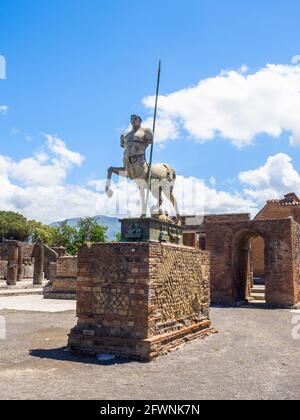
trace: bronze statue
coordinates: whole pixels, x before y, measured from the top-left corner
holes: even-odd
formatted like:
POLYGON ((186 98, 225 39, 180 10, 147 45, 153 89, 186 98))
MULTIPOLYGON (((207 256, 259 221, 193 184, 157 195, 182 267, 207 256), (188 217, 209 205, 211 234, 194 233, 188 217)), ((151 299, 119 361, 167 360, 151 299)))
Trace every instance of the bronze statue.
MULTIPOLYGON (((142 206, 142 217, 146 217, 147 213, 145 193, 147 192, 150 167, 146 159, 146 151, 149 145, 153 145, 153 133, 150 129, 142 128, 142 118, 136 115, 132 115, 131 120, 132 130, 127 134, 121 136, 121 147, 124 148, 124 163, 123 167, 112 167, 108 169, 107 177, 106 192, 110 199, 113 194, 111 187, 112 174, 125 177, 136 182, 140 191, 142 206)), ((174 196, 174 187, 176 179, 176 172, 171 166, 167 164, 160 163, 151 165, 151 192, 158 201, 157 204, 156 213, 160 213, 160 209, 162 204, 162 192, 172 204, 176 212, 177 219, 178 223, 180 219, 177 202, 174 196)), ((154 209, 150 212, 153 213, 154 209)))

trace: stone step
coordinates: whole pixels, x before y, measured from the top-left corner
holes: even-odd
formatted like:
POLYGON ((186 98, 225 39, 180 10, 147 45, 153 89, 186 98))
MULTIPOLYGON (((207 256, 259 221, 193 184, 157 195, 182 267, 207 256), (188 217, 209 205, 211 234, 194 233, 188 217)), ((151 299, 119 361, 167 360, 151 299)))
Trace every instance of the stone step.
POLYGON ((0 298, 18 296, 23 296, 42 295, 43 293, 43 288, 39 287, 38 289, 36 286, 36 288, 29 289, 31 288, 25 289, 1 289, 0 292, 0 298))
POLYGON ((47 284, 46 280, 42 285, 33 285, 33 284, 32 280, 23 280, 25 281, 18 282, 17 285, 13 286, 8 286, 5 281, 1 281, 0 284, 0 291, 3 290, 25 290, 30 289, 43 288, 47 284))
POLYGON ((260 301, 265 301, 265 294, 263 293, 251 293, 250 297, 251 301, 255 300, 260 301))
POLYGON ((249 304, 254 305, 260 306, 262 305, 266 305, 266 301, 264 300, 257 300, 249 298, 248 301, 249 304))
POLYGON ((253 281, 255 285, 260 285, 264 286, 265 284, 265 280, 263 278, 255 277, 254 276, 253 281))
POLYGON ((255 293, 260 294, 265 294, 266 290, 265 286, 254 286, 251 290, 251 294, 255 293))

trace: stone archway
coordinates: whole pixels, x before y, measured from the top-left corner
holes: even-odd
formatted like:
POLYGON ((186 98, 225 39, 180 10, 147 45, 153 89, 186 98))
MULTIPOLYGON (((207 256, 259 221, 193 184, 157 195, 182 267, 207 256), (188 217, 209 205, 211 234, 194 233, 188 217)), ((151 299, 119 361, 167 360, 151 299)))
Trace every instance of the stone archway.
POLYGON ((265 244, 265 265, 266 303, 270 305, 292 307, 300 302, 300 225, 289 218, 284 219, 260 220, 249 220, 238 222, 206 222, 206 237, 207 249, 211 255, 211 297, 213 303, 233 305, 245 300, 250 274, 248 245, 252 238, 263 237, 265 244))

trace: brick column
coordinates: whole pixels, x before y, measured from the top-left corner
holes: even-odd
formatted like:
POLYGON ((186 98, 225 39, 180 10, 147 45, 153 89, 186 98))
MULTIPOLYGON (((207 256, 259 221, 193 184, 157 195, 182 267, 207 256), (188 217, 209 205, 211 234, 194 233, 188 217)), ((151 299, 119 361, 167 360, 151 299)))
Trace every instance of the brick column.
POLYGON ((51 284, 56 278, 57 276, 57 262, 50 262, 48 265, 48 274, 47 281, 48 279, 51 284))
POLYGON ((22 245, 18 245, 18 263, 17 280, 18 282, 22 281, 23 277, 23 247, 22 245))
POLYGON ((8 257, 7 278, 7 285, 11 286, 15 286, 17 284, 18 270, 18 247, 15 245, 9 245, 8 248, 8 257))
POLYGON ((44 274, 44 245, 38 243, 35 247, 34 254, 35 258, 34 273, 33 284, 36 285, 41 285, 43 284, 44 274))

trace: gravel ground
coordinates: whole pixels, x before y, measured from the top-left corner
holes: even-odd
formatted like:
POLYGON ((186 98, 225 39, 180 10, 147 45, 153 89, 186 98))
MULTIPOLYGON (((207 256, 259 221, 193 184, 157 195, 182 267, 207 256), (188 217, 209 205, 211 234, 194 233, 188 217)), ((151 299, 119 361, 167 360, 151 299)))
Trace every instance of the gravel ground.
POLYGON ((219 329, 219 333, 204 340, 198 340, 150 364, 126 363, 113 366, 101 366, 93 359, 72 357, 65 349, 68 331, 76 324, 75 311, 60 313, 48 313, 5 310, 0 312, 0 316, 5 317, 7 328, 7 340, 0 340, 0 399, 161 399, 165 400, 208 399, 298 399, 300 395, 300 341, 292 340, 292 317, 298 315, 285 310, 272 310, 248 308, 212 308, 211 314, 214 325, 219 329))

